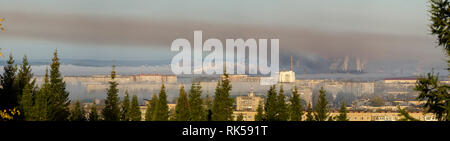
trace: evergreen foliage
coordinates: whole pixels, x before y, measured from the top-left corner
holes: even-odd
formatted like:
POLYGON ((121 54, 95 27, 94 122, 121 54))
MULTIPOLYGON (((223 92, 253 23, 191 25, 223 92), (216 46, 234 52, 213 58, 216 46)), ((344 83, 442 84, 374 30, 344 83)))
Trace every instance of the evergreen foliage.
POLYGON ((145 121, 151 121, 155 120, 153 118, 156 113, 158 102, 158 96, 154 93, 150 101, 148 102, 146 111, 145 116, 145 121))
POLYGON ((111 77, 111 81, 109 83, 110 85, 108 89, 107 90, 107 97, 105 100, 105 105, 102 111, 102 115, 104 120, 107 121, 119 121, 120 119, 120 114, 121 114, 119 105, 120 103, 120 99, 118 96, 118 87, 117 89, 118 84, 115 80, 116 74, 115 70, 115 66, 113 66, 110 77, 111 77))
POLYGON ((59 69, 60 68, 60 64, 57 52, 57 50, 55 50, 51 65, 50 66, 49 86, 47 96, 48 100, 47 101, 47 119, 51 121, 62 121, 67 120, 70 114, 69 108, 68 107, 70 103, 69 98, 68 100, 69 92, 66 91, 66 86, 65 82, 64 82, 59 69))
POLYGON ((131 105, 128 91, 127 89, 125 92, 125 95, 122 102, 121 107, 121 121, 129 121, 131 120, 130 109, 130 105, 131 105))
POLYGON ((97 108, 95 101, 94 101, 92 105, 91 106, 88 118, 89 121, 99 121, 100 119, 100 117, 98 113, 97 108))
POLYGON ((15 81, 17 76, 16 75, 17 67, 14 63, 15 61, 12 55, 10 53, 8 61, 7 59, 7 64, 4 68, 3 74, 0 77, 0 83, 1 87, 0 96, 0 110, 12 109, 18 107, 18 102, 17 89, 14 84, 15 81))
POLYGON ((345 101, 343 101, 341 107, 339 111, 339 114, 336 118, 337 121, 349 121, 347 117, 347 114, 348 112, 345 105, 345 101))
POLYGON ((206 120, 205 111, 206 113, 206 111, 203 105, 203 101, 201 98, 202 92, 200 84, 200 80, 198 83, 192 83, 189 93, 189 101, 188 103, 190 111, 190 120, 195 121, 202 121, 206 120))
POLYGON ((267 97, 266 102, 264 107, 265 111, 265 117, 264 119, 268 121, 276 121, 278 116, 278 112, 277 108, 278 102, 277 97, 276 86, 274 85, 272 86, 271 86, 267 93, 267 97))
POLYGON ((166 93, 164 84, 162 84, 161 89, 159 93, 159 97, 155 112, 153 116, 153 119, 156 121, 168 121, 169 117, 169 111, 167 103, 167 95, 166 93))
MULTIPOLYGON (((179 98, 178 98, 175 110, 175 120, 178 121, 189 121, 191 120, 190 109, 190 104, 188 100, 188 98, 185 91, 184 86, 181 86, 179 94, 179 98)), ((201 117, 203 115, 196 115, 201 117)), ((192 91, 192 86, 191 89, 192 91)))
POLYGON ((217 84, 217 85, 213 102, 212 110, 212 117, 211 117, 213 121, 232 121, 233 119, 233 115, 232 117, 233 111, 233 100, 230 96, 230 92, 232 88, 229 78, 228 74, 225 72, 222 77, 217 84))
POLYGON ((298 89, 296 85, 292 91, 292 98, 291 96, 290 101, 291 105, 290 103, 289 107, 290 121, 302 121, 302 117, 304 113, 303 112, 303 107, 301 101, 300 95, 298 93, 298 89))
POLYGON ((138 101, 138 97, 135 95, 133 95, 129 111, 129 117, 131 121, 141 121, 142 115, 141 117, 141 113, 138 101))
POLYGON ((321 86, 319 98, 316 106, 315 111, 314 117, 316 121, 327 121, 330 116, 329 117, 328 108, 328 100, 326 98, 326 91, 321 86))
POLYGON ((263 107, 262 102, 260 102, 257 109, 257 114, 255 116, 255 121, 264 121, 265 116, 263 112, 263 107))
POLYGON ((84 109, 81 105, 79 101, 76 101, 76 102, 71 112, 70 119, 70 121, 86 121, 85 113, 84 109))

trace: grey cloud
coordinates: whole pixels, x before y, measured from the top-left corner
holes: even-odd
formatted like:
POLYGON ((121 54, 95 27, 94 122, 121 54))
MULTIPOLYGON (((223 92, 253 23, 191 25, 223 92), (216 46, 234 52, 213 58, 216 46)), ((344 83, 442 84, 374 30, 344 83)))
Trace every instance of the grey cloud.
MULTIPOLYGON (((432 47, 434 46, 433 39, 424 32, 424 36, 413 36, 365 33, 330 32, 317 30, 275 26, 262 26, 238 24, 210 23, 195 21, 187 21, 148 19, 143 19, 135 17, 106 17, 91 15, 67 15, 55 13, 51 14, 35 13, 25 13, 6 11, 1 11, 1 16, 6 17, 8 21, 4 24, 8 31, 0 35, 9 37, 30 38, 72 43, 107 44, 112 44, 125 46, 145 46, 156 45, 169 47, 173 40, 179 38, 186 38, 193 43, 193 30, 203 30, 203 39, 210 38, 217 38, 223 41, 228 38, 280 38, 280 49, 282 53, 308 56, 319 56, 325 59, 338 59, 348 55, 360 57, 368 60, 387 59, 402 59, 404 60, 422 58, 433 56, 432 60, 440 60, 440 50, 432 47)), ((318 57, 310 57, 311 60, 318 57)))

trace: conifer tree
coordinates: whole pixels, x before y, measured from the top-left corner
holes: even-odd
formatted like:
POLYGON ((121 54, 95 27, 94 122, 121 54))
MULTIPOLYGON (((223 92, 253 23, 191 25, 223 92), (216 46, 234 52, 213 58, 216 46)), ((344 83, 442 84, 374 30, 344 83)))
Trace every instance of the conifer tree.
POLYGON ((133 121, 141 121, 142 115, 141 117, 141 113, 138 101, 138 97, 135 95, 133 95, 130 108, 130 120, 133 121))
POLYGON ((420 77, 417 81, 414 90, 419 92, 418 100, 425 100, 427 101, 424 106, 425 112, 431 113, 435 114, 436 118, 440 121, 443 121, 450 120, 450 112, 446 107, 450 105, 450 96, 448 93, 449 88, 450 90, 450 86, 446 85, 441 85, 438 79, 438 75, 435 75, 434 72, 430 72, 432 73, 428 73, 426 77, 420 77))
POLYGON ((145 121, 152 121, 154 120, 153 116, 155 115, 157 108, 156 110, 158 103, 158 96, 154 93, 151 99, 147 105, 147 107, 145 117, 145 121))
POLYGON ((123 101, 121 105, 121 121, 130 121, 131 116, 130 113, 130 100, 128 90, 125 91, 125 97, 124 95, 123 101))
POLYGON ((84 109, 81 105, 79 101, 77 100, 71 112, 70 119, 70 121, 86 121, 85 113, 84 109))
POLYGON ((0 77, 0 83, 1 87, 0 96, 0 110, 11 109, 15 108, 18 106, 18 102, 17 89, 14 84, 16 77, 17 66, 13 63, 15 62, 13 57, 11 53, 8 60, 7 59, 7 64, 4 68, 3 74, 0 77))
POLYGON ((109 83, 110 85, 108 89, 107 90, 107 97, 105 101, 105 106, 103 110, 102 109, 102 113, 104 120, 109 121, 119 121, 120 119, 120 109, 119 107, 120 99, 118 96, 118 92, 119 90, 117 89, 118 83, 114 80, 116 76, 115 67, 114 65, 111 74, 111 80, 109 83))
POLYGON ((314 116, 313 110, 311 105, 309 102, 308 105, 306 117, 306 121, 315 121, 314 116))
POLYGON ((302 103, 301 102, 300 95, 298 94, 298 90, 296 85, 292 91, 292 97, 290 99, 290 103, 291 103, 289 107, 290 115, 290 121, 302 121, 303 111, 302 103))
POLYGON ((336 120, 339 121, 348 121, 347 114, 348 111, 347 110, 345 105, 345 101, 343 101, 339 112, 340 114, 338 115, 336 120))
POLYGON ((277 97, 276 86, 274 85, 272 86, 271 86, 267 93, 267 99, 264 107, 265 109, 265 120, 270 121, 276 121, 277 119, 278 112, 277 109, 278 102, 277 97))
POLYGON ((95 99, 93 103, 91 106, 88 118, 89 121, 99 121, 100 119, 99 115, 98 114, 97 107, 95 101, 95 99))
POLYGON ((326 98, 326 91, 321 87, 318 101, 315 109, 315 113, 314 116, 316 121, 324 121, 328 120, 329 116, 328 109, 328 100, 326 98))
MULTIPOLYGON (((38 95, 37 89, 35 87, 36 79, 33 79, 33 75, 31 67, 29 64, 26 54, 23 58, 22 63, 18 71, 17 76, 15 83, 15 86, 17 89, 18 102, 21 103, 22 93, 23 95, 23 90, 25 89, 25 85, 29 85, 29 87, 31 94, 32 98, 33 108, 37 108, 34 105, 38 95)), ((33 120, 37 120, 38 117, 36 109, 34 109, 33 112, 33 120)), ((24 111, 23 106, 19 106, 19 111, 24 111)), ((24 119, 24 115, 23 114, 19 116, 20 118, 18 119, 24 119)), ((29 117, 28 120, 31 120, 29 117)))
MULTIPOLYGON (((175 110, 175 120, 178 121, 189 121, 191 120, 190 109, 190 103, 188 102, 188 98, 185 91, 183 84, 180 89, 179 96, 179 98, 178 98, 175 110)), ((192 88, 191 86, 191 90, 192 92, 192 88)), ((203 115, 199 115, 200 117, 203 115)))
POLYGON ((190 120, 195 121, 202 121, 206 119, 205 116, 205 109, 203 105, 203 102, 201 98, 202 92, 200 84, 200 82, 196 83, 192 83, 191 88, 189 92, 189 98, 188 96, 189 101, 190 111, 190 120))
POLYGON ((24 118, 27 121, 35 121, 37 116, 33 104, 33 99, 32 92, 28 83, 24 88, 22 92, 23 92, 20 103, 19 103, 21 107, 24 118))
POLYGON ((233 115, 232 117, 233 111, 233 100, 230 96, 230 92, 232 88, 229 78, 228 73, 224 72, 223 76, 219 81, 216 88, 215 92, 215 96, 213 101, 212 112, 212 117, 211 117, 213 121, 232 121, 233 119, 233 115))
MULTIPOLYGON (((438 77, 434 75, 434 71, 424 76, 419 77, 414 90, 419 92, 418 100, 426 100, 427 102, 424 106, 425 112, 429 113, 433 113, 439 121, 450 121, 450 97, 448 93, 450 86, 446 85, 440 85, 438 81, 438 77)), ((450 54, 450 34, 449 30, 450 26, 450 1, 446 0, 430 0, 430 11, 429 9, 430 17, 430 21, 433 23, 429 25, 431 34, 437 36, 438 46, 443 47, 447 57, 447 70, 450 71, 450 54)))
POLYGON ((399 106, 397 107, 399 111, 399 115, 397 116, 402 117, 398 120, 401 121, 421 121, 417 119, 409 115, 409 114, 406 109, 399 108, 401 107, 399 106))
POLYGON ((17 89, 17 93, 19 104, 23 93, 22 91, 24 90, 25 86, 25 85, 29 85, 30 89, 30 90, 34 91, 32 92, 32 96, 35 92, 34 85, 35 87, 35 78, 33 81, 33 75, 31 67, 29 64, 28 60, 26 54, 23 58, 22 63, 18 71, 17 76, 15 83, 17 89))
POLYGON ((244 121, 244 117, 242 113, 241 113, 237 116, 236 121, 244 121))
POLYGON ((48 97, 50 85, 49 80, 48 68, 46 67, 45 75, 44 77, 44 81, 39 90, 35 95, 35 106, 34 104, 38 117, 37 121, 38 120, 40 121, 44 121, 48 120, 47 116, 48 112, 48 105, 47 107, 48 101, 48 97))
POLYGON ((212 99, 210 95, 208 94, 206 94, 204 101, 205 108, 207 109, 211 109, 212 107, 212 99))
MULTIPOLYGON (((450 25, 450 1, 448 0, 430 0, 430 8, 429 12, 431 17, 430 16, 430 21, 433 23, 429 25, 430 27, 431 34, 437 36, 438 45, 443 47, 447 54, 447 56, 450 56, 450 31, 449 33, 450 25)), ((449 66, 450 64, 450 59, 449 61, 449 66)))
POLYGON ((157 104, 155 113, 154 114, 154 120, 159 121, 168 121, 169 117, 169 111, 167 103, 167 97, 164 84, 162 84, 161 89, 159 93, 159 99, 157 104))
POLYGON ((263 108, 262 102, 260 102, 257 109, 257 114, 255 116, 255 121, 264 121, 264 117, 263 108))
POLYGON ((277 97, 277 106, 276 106, 278 114, 277 119, 279 121, 287 121, 289 117, 289 115, 287 105, 285 99, 284 91, 282 86, 281 85, 278 96, 277 97))
POLYGON ((61 121, 68 120, 69 115, 70 117, 70 112, 68 107, 70 103, 69 98, 68 100, 69 93, 67 92, 65 87, 66 85, 63 79, 59 70, 60 66, 59 58, 58 57, 57 50, 55 50, 51 65, 50 66, 50 70, 48 95, 47 94, 48 98, 47 104, 48 108, 47 115, 48 120, 55 121, 61 121))

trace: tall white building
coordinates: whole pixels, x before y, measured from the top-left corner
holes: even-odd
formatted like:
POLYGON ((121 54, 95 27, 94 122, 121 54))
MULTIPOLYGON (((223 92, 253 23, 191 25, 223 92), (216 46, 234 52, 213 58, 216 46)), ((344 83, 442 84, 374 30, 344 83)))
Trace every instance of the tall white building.
POLYGON ((292 64, 292 55, 290 58, 290 70, 288 71, 281 71, 279 74, 279 82, 282 83, 294 83, 296 78, 295 75, 295 73, 292 68, 293 67, 292 64))
POLYGON ((291 71, 281 71, 279 74, 279 82, 282 83, 294 83, 296 78, 295 77, 295 72, 291 71))

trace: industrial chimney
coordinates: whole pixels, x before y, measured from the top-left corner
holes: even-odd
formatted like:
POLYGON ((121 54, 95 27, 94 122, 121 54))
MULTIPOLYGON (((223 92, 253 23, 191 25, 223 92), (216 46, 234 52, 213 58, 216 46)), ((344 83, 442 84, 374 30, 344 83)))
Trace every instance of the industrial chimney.
POLYGON ((293 63, 292 56, 290 56, 290 71, 293 71, 293 63))

